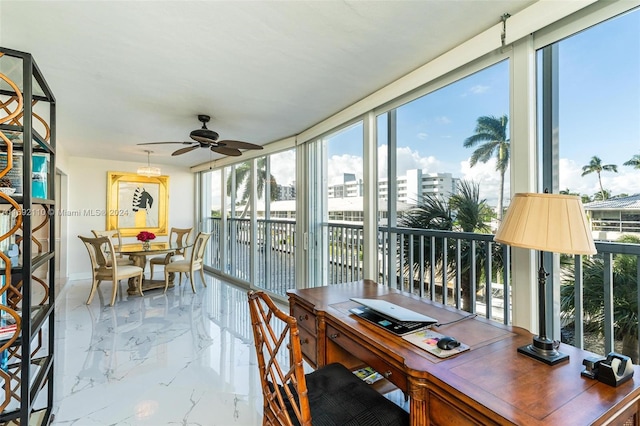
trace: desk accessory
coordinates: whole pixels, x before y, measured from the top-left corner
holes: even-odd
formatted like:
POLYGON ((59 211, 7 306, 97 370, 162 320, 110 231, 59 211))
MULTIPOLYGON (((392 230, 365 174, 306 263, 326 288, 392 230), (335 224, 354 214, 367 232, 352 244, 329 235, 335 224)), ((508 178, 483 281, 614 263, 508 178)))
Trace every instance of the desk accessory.
POLYGON ((425 329, 403 336, 404 339, 422 349, 423 349, 440 358, 447 358, 470 349, 468 345, 461 343, 458 347, 448 350, 440 349, 437 345, 439 340, 445 337, 445 335, 436 332, 430 329, 425 329))
POLYGON ((364 367, 352 372, 357 376, 368 384, 372 384, 384 378, 383 376, 371 367, 364 367))
POLYGON ((631 359, 627 356, 613 352, 611 352, 604 358, 591 357, 583 359, 583 364, 586 368, 581 373, 582 376, 598 380, 604 383, 615 387, 631 379, 634 373, 633 366, 631 359))
POLYGON ((425 328, 433 324, 432 322, 400 321, 394 318, 386 316, 375 310, 363 306, 361 307, 355 307, 348 310, 350 312, 363 319, 380 327, 397 335, 401 336, 411 332, 425 328))
POLYGON ((518 348, 518 352, 550 365, 570 359, 568 355, 558 351, 559 343, 546 336, 546 278, 548 274, 544 268, 544 251, 569 254, 597 254, 591 233, 580 198, 575 196, 546 193, 517 193, 512 200, 504 219, 494 238, 495 241, 517 247, 539 250, 538 293, 538 307, 539 335, 534 337, 532 343, 518 348))
POLYGON ((379 313, 387 317, 390 317, 399 321, 404 321, 421 322, 433 324, 437 323, 437 320, 433 318, 381 299, 351 298, 351 300, 379 313))

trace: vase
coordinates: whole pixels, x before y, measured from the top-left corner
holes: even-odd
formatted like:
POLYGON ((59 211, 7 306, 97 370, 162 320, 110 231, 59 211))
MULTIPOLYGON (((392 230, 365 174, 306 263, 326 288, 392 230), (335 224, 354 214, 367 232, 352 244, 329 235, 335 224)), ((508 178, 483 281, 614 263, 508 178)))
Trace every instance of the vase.
POLYGON ((150 243, 151 245, 150 241, 147 240, 142 243, 142 246, 143 250, 147 251, 150 250, 150 243))

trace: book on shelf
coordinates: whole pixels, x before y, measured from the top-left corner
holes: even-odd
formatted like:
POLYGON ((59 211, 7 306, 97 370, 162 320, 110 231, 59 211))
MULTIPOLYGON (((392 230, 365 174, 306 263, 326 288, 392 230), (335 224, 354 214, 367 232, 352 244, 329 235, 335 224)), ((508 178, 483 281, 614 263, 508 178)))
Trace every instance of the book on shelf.
POLYGON ((12 337, 16 332, 18 328, 14 318, 9 315, 3 315, 0 319, 0 340, 8 339, 12 337))
POLYGON ((357 376, 368 384, 372 384, 383 378, 383 376, 371 367, 365 367, 352 372, 357 376))

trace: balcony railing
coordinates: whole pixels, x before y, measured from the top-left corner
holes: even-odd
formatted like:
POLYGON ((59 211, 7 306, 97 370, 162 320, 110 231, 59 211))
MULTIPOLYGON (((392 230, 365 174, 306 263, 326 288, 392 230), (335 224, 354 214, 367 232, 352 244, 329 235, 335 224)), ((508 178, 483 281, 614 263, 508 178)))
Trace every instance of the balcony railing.
POLYGON ((625 233, 640 233, 640 222, 636 221, 621 220, 611 219, 592 219, 591 222, 592 229, 595 231, 603 231, 625 233))
MULTIPOLYGON (((512 312, 510 247, 495 243, 492 235, 406 228, 380 227, 378 233, 378 282, 441 303, 462 309, 510 325, 512 312)), ((640 245, 597 242, 598 256, 563 256, 560 271, 564 311, 562 315, 563 339, 574 345, 603 355, 613 350, 637 357, 639 332, 637 324, 639 299, 637 283, 640 279, 640 245), (627 311, 625 328, 621 328, 620 314, 627 311)), ((255 246, 251 244, 251 221, 247 219, 232 219, 227 221, 225 242, 220 239, 221 219, 210 218, 212 236, 207 265, 236 279, 249 283, 253 248, 256 276, 253 286, 284 296, 287 290, 295 288, 295 220, 258 220, 255 232, 255 246), (225 254, 223 266, 221 253, 225 254)), ((327 279, 329 285, 363 279, 363 229, 361 225, 327 223, 324 234, 327 238, 327 279)))

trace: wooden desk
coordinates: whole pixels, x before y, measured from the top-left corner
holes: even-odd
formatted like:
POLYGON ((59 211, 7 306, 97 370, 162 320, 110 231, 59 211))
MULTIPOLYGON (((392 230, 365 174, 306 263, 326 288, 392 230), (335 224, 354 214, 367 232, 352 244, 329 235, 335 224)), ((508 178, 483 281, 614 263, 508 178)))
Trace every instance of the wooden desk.
POLYGON ((416 298, 370 281, 288 291, 291 312, 299 321, 305 359, 315 367, 338 361, 350 367, 368 364, 384 375, 410 397, 411 425, 577 425, 640 425, 640 369, 636 365, 633 379, 616 388, 581 376, 583 358, 595 355, 562 343, 561 351, 570 355, 570 361, 550 366, 517 353, 517 347, 530 343, 533 335, 521 328, 505 326, 482 318, 474 318, 436 328, 439 333, 450 335, 471 346, 471 350, 446 359, 441 359, 376 326, 359 319, 349 313, 348 309, 356 305, 349 297, 381 298, 436 318, 443 324, 464 317, 467 313, 416 298))

